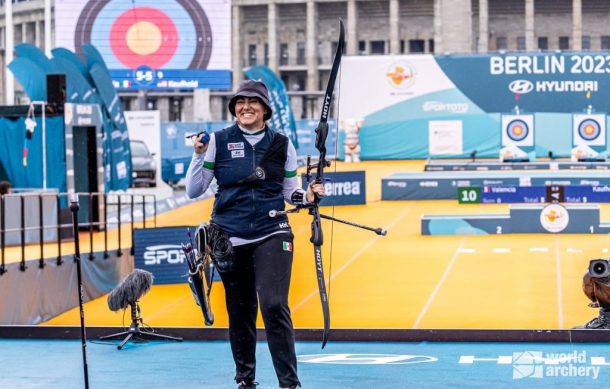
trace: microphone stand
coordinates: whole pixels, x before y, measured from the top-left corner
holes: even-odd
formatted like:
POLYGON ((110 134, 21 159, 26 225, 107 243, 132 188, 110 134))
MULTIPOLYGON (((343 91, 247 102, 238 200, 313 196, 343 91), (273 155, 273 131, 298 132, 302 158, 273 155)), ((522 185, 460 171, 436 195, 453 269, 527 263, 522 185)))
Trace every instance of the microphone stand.
POLYGON ((82 280, 81 265, 80 255, 79 238, 78 216, 79 206, 78 194, 74 193, 70 193, 70 209, 72 213, 73 219, 75 249, 74 262, 76 263, 77 271, 78 294, 80 313, 81 339, 84 376, 85 389, 89 389, 88 370, 86 355, 86 337, 84 317, 84 292, 82 280))

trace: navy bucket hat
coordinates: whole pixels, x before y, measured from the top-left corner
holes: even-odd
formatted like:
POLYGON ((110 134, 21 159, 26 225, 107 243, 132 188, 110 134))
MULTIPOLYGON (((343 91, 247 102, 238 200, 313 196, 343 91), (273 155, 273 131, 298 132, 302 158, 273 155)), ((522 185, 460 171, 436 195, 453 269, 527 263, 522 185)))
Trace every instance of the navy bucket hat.
POLYGON ((231 99, 228 106, 229 110, 233 116, 236 116, 235 109, 236 102, 239 97, 251 97, 258 98, 263 104, 266 107, 267 111, 264 115, 264 120, 266 121, 272 117, 272 110, 269 101, 268 90, 264 83, 256 80, 244 80, 239 86, 235 94, 231 99))

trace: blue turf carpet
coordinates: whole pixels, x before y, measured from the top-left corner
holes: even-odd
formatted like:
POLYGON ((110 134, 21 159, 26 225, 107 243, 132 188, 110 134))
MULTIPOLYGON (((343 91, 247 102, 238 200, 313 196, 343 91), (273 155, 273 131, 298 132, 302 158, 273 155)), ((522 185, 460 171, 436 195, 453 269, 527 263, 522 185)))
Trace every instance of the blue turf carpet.
MULTIPOLYGON (((299 358, 299 373, 304 388, 315 389, 349 388, 354 389, 399 388, 544 388, 607 387, 610 379, 610 344, 527 343, 430 343, 332 342, 322 351, 318 342, 299 342, 296 347, 299 358)), ((107 343, 91 340, 86 346, 90 388, 174 388, 178 389, 199 388, 236 388, 232 382, 233 364, 228 343, 223 341, 193 342, 164 342, 130 343, 122 350, 115 349, 117 342, 107 343)), ((84 388, 81 341, 75 340, 6 340, 0 340, 0 388, 84 388)), ((259 343, 257 353, 258 366, 257 377, 261 389, 278 387, 268 351, 265 343, 259 343)))

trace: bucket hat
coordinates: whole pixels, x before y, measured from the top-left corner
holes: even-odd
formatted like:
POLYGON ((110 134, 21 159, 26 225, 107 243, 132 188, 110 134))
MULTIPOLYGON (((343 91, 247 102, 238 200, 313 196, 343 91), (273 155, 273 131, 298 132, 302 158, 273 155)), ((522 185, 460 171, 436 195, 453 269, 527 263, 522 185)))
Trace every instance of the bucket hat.
POLYGON ((265 121, 271 118, 272 114, 272 110, 269 101, 268 90, 263 82, 255 80, 244 80, 239 86, 234 95, 229 102, 228 108, 232 115, 236 117, 235 110, 236 101, 240 97, 250 97, 258 98, 266 108, 266 112, 263 118, 265 121))

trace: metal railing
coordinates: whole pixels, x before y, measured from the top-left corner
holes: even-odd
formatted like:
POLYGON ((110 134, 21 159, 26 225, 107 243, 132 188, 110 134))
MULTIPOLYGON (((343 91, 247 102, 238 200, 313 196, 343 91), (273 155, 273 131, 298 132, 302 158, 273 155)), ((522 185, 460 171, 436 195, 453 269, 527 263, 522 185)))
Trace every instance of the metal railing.
MULTIPOLYGON (((6 263, 6 247, 20 245, 21 258, 19 268, 22 272, 26 270, 26 247, 37 243, 39 247, 38 267, 42 269, 45 265, 45 244, 55 242, 57 246, 56 265, 62 265, 62 243, 73 239, 71 214, 68 209, 69 193, 30 192, 0 195, 0 276, 7 272, 6 263), (12 206, 19 204, 19 210, 11 209, 13 217, 18 213, 18 221, 14 227, 7 228, 7 201, 12 206), (38 232, 37 237, 29 242, 25 234, 31 231, 38 232), (7 243, 7 233, 19 238, 12 244, 7 243), (55 223, 45 223, 45 218, 55 220, 55 223), (47 206, 51 200, 55 207, 45 207, 45 199, 47 206), (33 218, 34 223, 27 223, 27 217, 33 218), (53 236, 45 238, 45 232, 53 236), (62 235, 68 235, 65 239, 62 235)), ((116 248, 116 256, 120 257, 123 253, 122 227, 128 223, 131 233, 131 254, 135 253, 133 240, 136 221, 145 229, 151 222, 154 228, 157 223, 157 213, 156 196, 151 194, 107 193, 77 193, 86 220, 82 221, 79 214, 79 229, 89 235, 89 249, 88 258, 94 261, 94 231, 102 231, 104 244, 103 259, 109 258, 109 229, 117 228, 116 248)))

